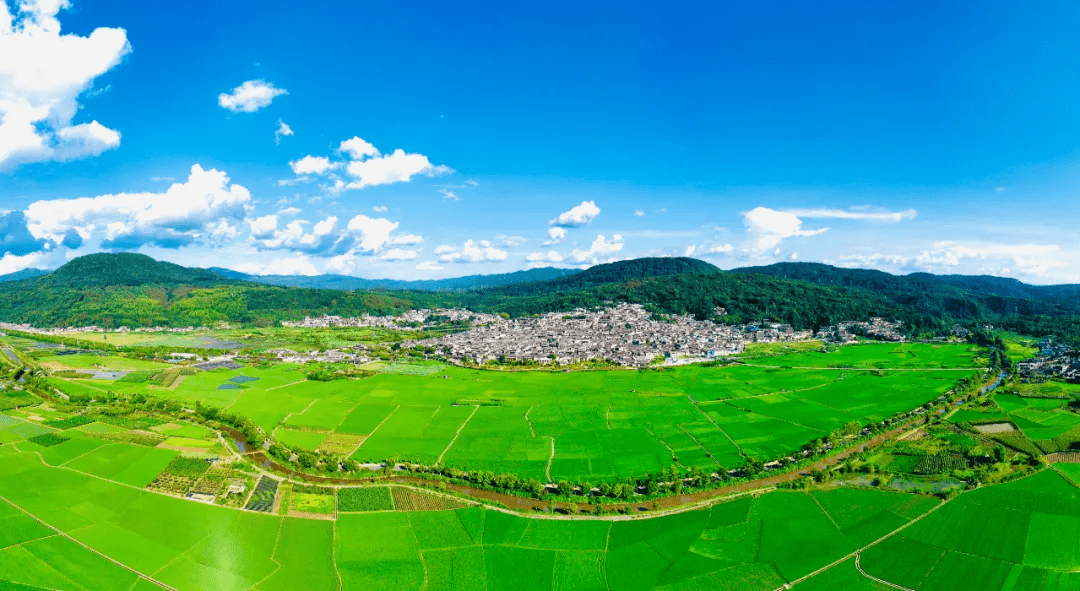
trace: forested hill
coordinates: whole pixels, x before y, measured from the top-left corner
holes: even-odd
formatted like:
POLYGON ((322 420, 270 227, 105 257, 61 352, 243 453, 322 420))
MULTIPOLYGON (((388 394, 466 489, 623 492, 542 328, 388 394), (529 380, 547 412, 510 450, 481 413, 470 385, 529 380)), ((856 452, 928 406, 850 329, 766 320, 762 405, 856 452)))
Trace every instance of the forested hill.
POLYGON ((684 257, 648 257, 596 265, 578 273, 564 277, 538 282, 508 285, 484 290, 485 296, 533 296, 552 293, 564 293, 588 288, 604 284, 624 282, 649 278, 689 274, 714 274, 721 273, 720 269, 709 263, 696 259, 684 257))
POLYGON ((600 265, 578 273, 546 280, 464 291, 420 291, 388 290, 345 291, 262 285, 222 276, 204 269, 191 269, 132 254, 99 254, 75 259, 51 274, 0 284, 0 320, 42 326, 199 326, 225 321, 264 326, 309 315, 333 314, 344 316, 396 314, 412 308, 459 307, 518 316, 598 306, 610 301, 640 303, 659 314, 689 314, 724 322, 750 322, 770 319, 792 324, 798 328, 816 328, 847 320, 861 320, 876 316, 903 321, 910 332, 946 333, 955 323, 991 323, 1035 336, 1058 335, 1080 343, 1080 301, 1068 296, 1076 286, 1041 288, 995 278, 936 277, 931 275, 895 276, 875 271, 840 269, 826 265, 786 264, 724 272, 707 263, 690 258, 647 258, 600 265), (716 307, 726 308, 727 316, 715 317, 716 307))
POLYGON ((927 312, 949 314, 961 317, 990 318, 1001 315, 1032 315, 1063 316, 1080 315, 1080 285, 1032 286, 1013 279, 988 276, 936 275, 921 273, 899 276, 875 270, 847 269, 816 263, 778 263, 769 266, 734 269, 731 273, 760 275, 811 282, 818 284, 865 289, 885 296, 896 303, 917 307, 927 312))
MULTIPOLYGON (((209 286, 236 283, 206 270, 188 268, 171 263, 158 261, 148 256, 134 253, 99 253, 76 258, 49 274, 26 280, 30 284, 35 283, 53 288, 74 288, 120 286, 169 285, 209 286)), ((12 286, 20 285, 14 282, 12 286)))
POLYGON ((579 269, 564 269, 547 267, 502 274, 476 275, 434 280, 413 280, 371 279, 331 274, 311 276, 291 275, 251 275, 227 269, 213 267, 207 270, 224 277, 237 280, 271 285, 320 289, 353 290, 385 289, 394 290, 453 291, 488 288, 510 284, 544 281, 581 273, 579 269))
POLYGON ((31 324, 38 327, 87 326, 119 327, 211 325, 218 321, 242 322, 246 324, 271 325, 280 320, 301 318, 306 315, 337 314, 349 316, 399 313, 409 309, 413 302, 385 292, 353 292, 277 287, 247 283, 223 277, 203 269, 192 269, 131 253, 106 254, 102 253, 74 259, 50 274, 0 284, 0 321, 31 324))

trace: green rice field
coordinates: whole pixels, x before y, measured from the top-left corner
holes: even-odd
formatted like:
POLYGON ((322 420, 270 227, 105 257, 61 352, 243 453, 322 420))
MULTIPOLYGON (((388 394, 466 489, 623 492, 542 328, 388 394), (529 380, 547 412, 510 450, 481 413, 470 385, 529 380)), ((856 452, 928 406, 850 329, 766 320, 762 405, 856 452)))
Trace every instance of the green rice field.
POLYGON ((420 366, 424 371, 383 373, 362 380, 308 381, 296 366, 284 365, 198 372, 169 389, 141 383, 54 379, 57 389, 74 392, 90 386, 218 406, 251 418, 267 433, 294 450, 334 449, 364 463, 389 459, 515 474, 524 478, 606 481, 655 473, 670 465, 735 468, 750 458, 767 461, 785 456, 853 421, 862 425, 916 408, 952 388, 957 379, 974 374, 974 352, 966 345, 884 344, 845 347, 829 353, 808 352, 750 360, 754 364, 723 367, 684 366, 665 370, 579 371, 568 373, 483 371, 433 365, 420 366), (235 385, 238 377, 246 378, 241 387, 218 389, 223 385, 235 385))
MULTIPOLYGON (((515 515, 481 507, 452 510, 413 512, 387 511, 384 497, 343 495, 360 513, 341 513, 334 519, 305 519, 212 506, 146 491, 107 477, 47 465, 34 453, 0 445, 0 580, 32 588, 77 589, 153 589, 159 583, 178 589, 427 589, 656 589, 675 590, 708 589, 771 590, 794 582, 796 589, 881 589, 855 569, 855 552, 866 574, 913 589, 1073 589, 1080 560, 1080 490, 1052 471, 965 493, 946 503, 931 497, 867 489, 840 488, 747 496, 695 510, 651 519, 554 519, 515 515)), ((319 513, 320 501, 302 496, 293 503, 319 513)))

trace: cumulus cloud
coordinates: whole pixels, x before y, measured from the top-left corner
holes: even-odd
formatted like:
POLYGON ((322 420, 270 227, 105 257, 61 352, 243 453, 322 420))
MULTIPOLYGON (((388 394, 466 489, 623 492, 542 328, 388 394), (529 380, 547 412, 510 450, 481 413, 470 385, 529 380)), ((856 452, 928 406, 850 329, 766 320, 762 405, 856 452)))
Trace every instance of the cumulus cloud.
POLYGON ((67 0, 21 1, 18 13, 12 15, 6 2, 0 3, 0 56, 7 56, 0 60, 0 170, 9 169, 19 164, 52 161, 66 161, 95 156, 120 145, 120 133, 97 122, 74 124, 73 120, 80 108, 78 98, 92 86, 94 80, 117 65, 131 50, 124 30, 119 28, 97 28, 86 37, 72 34, 62 35, 58 15, 60 10, 70 7, 67 0))
POLYGON ((314 224, 306 220, 293 220, 279 228, 277 215, 271 215, 249 220, 251 230, 250 235, 252 240, 258 247, 268 249, 281 249, 285 248, 298 251, 317 253, 326 251, 334 241, 332 234, 336 227, 339 219, 335 216, 331 216, 314 224), (307 230, 307 226, 312 226, 311 231, 307 230))
POLYGON ((445 188, 439 188, 439 193, 443 195, 443 199, 446 200, 458 201, 460 198, 455 192, 449 189, 445 188))
POLYGON ((830 228, 822 228, 811 230, 802 230, 802 219, 793 213, 762 207, 758 207, 743 214, 743 220, 747 230, 749 250, 760 252, 775 248, 786 238, 815 236, 825 232, 830 228))
POLYGON ((443 266, 434 261, 424 261, 414 266, 418 270, 440 270, 444 268, 443 266))
POLYGON ((347 230, 356 240, 356 248, 362 251, 376 252, 392 242, 391 233, 399 227, 399 222, 393 222, 384 218, 372 218, 362 214, 358 214, 350 220, 347 226, 347 230))
POLYGON ((289 162, 289 166, 296 175, 321 175, 340 166, 340 163, 331 162, 329 158, 325 157, 317 157, 308 155, 295 161, 289 162))
POLYGON ((562 262, 564 258, 562 255, 554 250, 549 250, 546 252, 532 252, 526 256, 526 267, 531 268, 543 267, 562 262))
POLYGON ((294 135, 294 133, 290 126, 289 126, 281 120, 279 118, 278 122, 278 127, 274 134, 276 144, 279 144, 283 137, 292 136, 294 135))
POLYGON ((1053 275, 1056 271, 1070 264, 1060 257, 1061 247, 1053 244, 1026 243, 1022 244, 1007 244, 979 242, 940 241, 932 244, 931 249, 925 250, 911 260, 914 266, 927 269, 956 267, 966 262, 977 261, 987 266, 982 267, 981 271, 1005 274, 1019 274, 1041 279, 1053 275))
POLYGON ((8 274, 30 268, 43 269, 53 268, 59 266, 66 261, 59 250, 36 252, 23 255, 18 255, 11 253, 4 254, 0 259, 0 275, 8 274))
POLYGON ((434 254, 438 254, 440 262, 455 263, 468 263, 505 261, 509 254, 505 251, 493 246, 490 241, 484 240, 479 241, 467 240, 461 248, 448 245, 442 245, 435 249, 434 254))
POLYGON ((375 146, 359 137, 354 137, 339 144, 339 151, 346 154, 353 160, 361 160, 368 157, 379 156, 379 151, 375 146))
POLYGON ((249 80, 236 87, 231 92, 218 94, 218 105, 232 112, 254 112, 269 105, 277 97, 288 93, 285 89, 277 88, 271 83, 261 80, 249 80))
POLYGON ((385 206, 372 206, 372 211, 376 213, 384 213, 388 211, 388 208, 385 206))
POLYGON ((646 215, 645 211, 642 209, 635 209, 632 214, 636 217, 645 217, 646 215))
POLYGON ((614 234, 611 241, 607 241, 604 235, 598 234, 588 250, 574 249, 571 253, 571 257, 574 262, 597 264, 614 255, 621 251, 624 245, 622 234, 614 234))
POLYGON ((346 166, 347 173, 355 179, 346 184, 347 189, 360 189, 368 187, 410 181, 413 176, 420 174, 431 176, 448 173, 452 170, 445 166, 433 166, 425 155, 405 153, 402 149, 397 149, 390 154, 372 157, 362 160, 354 160, 346 166))
POLYGON ((109 248, 135 248, 146 245, 174 248, 208 238, 211 226, 219 225, 222 220, 242 220, 251 201, 251 195, 245 187, 230 183, 229 177, 223 172, 194 165, 186 182, 172 184, 165 193, 124 193, 72 199, 44 200, 31 203, 25 212, 28 229, 34 237, 57 244, 73 242, 73 231, 85 241, 96 235, 103 239, 102 246, 109 248))
POLYGON ((421 154, 407 153, 399 148, 388 154, 381 153, 374 145, 359 137, 354 137, 340 143, 338 152, 345 156, 347 160, 333 160, 329 157, 308 155, 289 164, 298 178, 292 181, 279 181, 279 185, 309 180, 306 175, 325 176, 329 183, 324 187, 332 193, 409 181, 417 175, 436 176, 454 171, 445 165, 433 165, 427 157, 421 154), (339 168, 344 168, 344 177, 332 173, 339 168))
POLYGON ((550 227, 548 230, 548 239, 541 244, 544 246, 548 246, 558 244, 564 242, 568 233, 566 229, 561 227, 550 227))
POLYGON ((567 211, 563 212, 556 218, 549 221, 549 225, 563 228, 570 227, 580 227, 588 224, 600 214, 600 208, 596 205, 594 201, 583 201, 583 202, 567 211))

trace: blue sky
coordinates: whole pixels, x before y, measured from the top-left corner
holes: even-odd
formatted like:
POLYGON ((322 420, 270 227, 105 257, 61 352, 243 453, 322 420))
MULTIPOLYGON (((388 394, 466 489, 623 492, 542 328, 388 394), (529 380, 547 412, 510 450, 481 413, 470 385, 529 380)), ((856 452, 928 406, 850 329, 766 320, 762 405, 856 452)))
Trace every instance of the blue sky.
POLYGON ((1034 283, 1080 282, 1079 182, 1080 16, 1074 4, 981 2, 871 3, 549 3, 533 6, 493 3, 215 3, 161 4, 95 0, 8 0, 0 25, 0 272, 54 267, 75 256, 103 250, 132 250, 191 266, 224 266, 255 273, 341 273, 369 277, 424 278, 510 271, 535 266, 583 266, 637 256, 695 255, 725 268, 794 260, 912 272, 999 274, 1034 283))

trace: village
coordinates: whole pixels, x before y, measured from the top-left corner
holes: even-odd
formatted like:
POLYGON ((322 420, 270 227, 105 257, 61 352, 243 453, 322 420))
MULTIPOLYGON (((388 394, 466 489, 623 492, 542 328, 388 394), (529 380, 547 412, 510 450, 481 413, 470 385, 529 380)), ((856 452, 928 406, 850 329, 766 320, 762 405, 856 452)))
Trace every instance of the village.
MULTIPOLYGON (((623 366, 641 367, 656 363, 678 365, 708 361, 742 352, 748 343, 798 342, 819 339, 840 343, 855 342, 860 335, 871 336, 879 340, 903 340, 898 324, 875 318, 868 322, 849 322, 814 333, 809 330, 794 330, 790 325, 771 322, 747 324, 731 324, 697 319, 687 315, 656 315, 639 304, 623 304, 594 311, 578 309, 568 313, 550 313, 539 316, 499 321, 443 337, 412 342, 402 346, 434 347, 454 362, 486 363, 492 360, 564 365, 589 360, 603 360, 623 366)), ((722 307, 714 310, 717 319, 727 314, 722 307)))
POLYGON ((344 317, 328 315, 314 318, 306 317, 301 321, 281 321, 282 327, 307 328, 336 328, 341 327, 364 328, 382 328, 390 330, 415 330, 448 322, 468 323, 473 326, 489 324, 503 320, 500 316, 489 314, 478 313, 462 309, 421 309, 409 311, 397 316, 371 316, 366 314, 359 317, 344 317))
MULTIPOLYGON (((642 367, 652 365, 680 365, 711 361, 743 352, 747 344, 819 341, 837 344, 857 343, 861 337, 881 341, 905 341, 900 324, 875 317, 867 321, 847 321, 815 331, 797 330, 787 324, 771 321, 738 324, 723 322, 727 310, 717 307, 711 320, 697 320, 693 316, 656 314, 637 304, 611 304, 595 310, 579 309, 514 319, 462 309, 418 309, 394 316, 345 317, 328 315, 281 322, 282 327, 306 329, 375 328, 397 331, 416 331, 454 324, 462 330, 445 336, 401 342, 398 349, 426 348, 436 357, 460 364, 498 362, 566 365, 597 360, 628 367, 642 367)), ((360 344, 348 347, 301 352, 286 347, 267 350, 284 363, 367 363, 372 359, 367 346, 360 344)), ((185 333, 207 329, 161 327, 108 330, 97 326, 46 330, 26 324, 0 323, 0 330, 47 335, 113 332, 118 333, 185 333)), ((174 362, 187 360, 183 354, 173 354, 169 360, 174 362)))
POLYGON ((1033 358, 1020 362, 1017 367, 1020 378, 1030 381, 1041 381, 1052 378, 1058 378, 1080 384, 1080 353, 1066 345, 1045 340, 1038 343, 1039 355, 1033 358))

